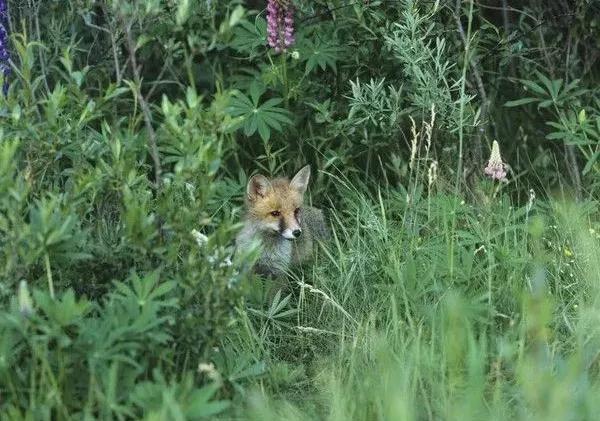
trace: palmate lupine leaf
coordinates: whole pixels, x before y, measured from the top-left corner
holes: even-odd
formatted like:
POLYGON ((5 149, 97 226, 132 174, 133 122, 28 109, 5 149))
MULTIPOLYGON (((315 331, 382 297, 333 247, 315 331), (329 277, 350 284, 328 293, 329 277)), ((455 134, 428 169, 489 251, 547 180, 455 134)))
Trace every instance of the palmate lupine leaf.
POLYGON ((342 50, 339 46, 331 43, 326 43, 318 40, 317 42, 308 41, 301 55, 303 57, 307 57, 305 70, 306 74, 310 73, 318 67, 324 70, 329 66, 336 74, 337 70, 336 63, 339 61, 342 50))
POLYGON ((160 369, 156 368, 153 372, 154 380, 140 383, 135 387, 132 398, 133 403, 143 411, 147 419, 194 420, 206 419, 222 412, 231 404, 228 400, 216 400, 216 394, 220 387, 218 383, 209 384, 200 388, 196 387, 195 383, 192 377, 188 375, 179 381, 166 379, 160 369))
POLYGON ((289 112, 285 109, 278 106, 284 100, 280 98, 271 98, 259 105, 260 97, 264 94, 264 89, 257 84, 253 84, 250 89, 250 97, 240 92, 235 94, 228 109, 229 114, 234 117, 242 117, 241 123, 245 136, 250 136, 258 131, 261 138, 265 141, 269 140, 271 133, 273 129, 281 132, 284 126, 293 124, 289 112))
POLYGON ((579 88, 580 79, 576 79, 567 84, 564 83, 562 79, 551 79, 539 72, 534 72, 538 77, 538 81, 528 80, 520 80, 525 90, 529 92, 532 96, 525 97, 504 103, 505 107, 516 107, 536 102, 538 103, 538 108, 547 108, 553 105, 562 105, 586 93, 586 90, 579 88))
POLYGON ((257 17, 253 23, 245 19, 240 21, 233 31, 233 38, 230 44, 231 47, 241 53, 245 53, 251 58, 256 56, 266 47, 267 27, 266 20, 261 17, 257 17))

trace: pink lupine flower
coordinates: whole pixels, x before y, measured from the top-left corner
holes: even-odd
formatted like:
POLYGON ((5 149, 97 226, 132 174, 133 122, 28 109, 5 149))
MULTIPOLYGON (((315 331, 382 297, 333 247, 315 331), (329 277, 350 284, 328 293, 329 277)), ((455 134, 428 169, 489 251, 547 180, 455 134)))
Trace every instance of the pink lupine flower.
POLYGON ((270 47, 274 48, 276 53, 284 52, 295 42, 294 31, 294 26, 293 6, 289 0, 268 0, 267 5, 267 40, 270 47))
POLYGON ((487 175, 493 180, 503 181, 507 181, 506 177, 507 171, 506 164, 502 160, 499 147, 498 142, 494 140, 493 143, 490 158, 484 172, 487 175))
POLYGON ((284 22, 284 44, 286 48, 294 44, 295 40, 294 33, 294 24, 293 7, 290 3, 286 9, 285 13, 284 22))
POLYGON ((267 7, 267 39, 269 46, 276 49, 276 50, 280 48, 278 42, 279 35, 278 30, 279 26, 278 19, 280 15, 280 6, 277 1, 273 0, 269 0, 267 7))

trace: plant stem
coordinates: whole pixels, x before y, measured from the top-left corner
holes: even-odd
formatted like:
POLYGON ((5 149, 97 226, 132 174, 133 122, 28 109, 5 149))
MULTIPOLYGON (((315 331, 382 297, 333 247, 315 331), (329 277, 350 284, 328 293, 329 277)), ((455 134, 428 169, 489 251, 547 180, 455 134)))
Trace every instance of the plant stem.
POLYGON ((284 99, 285 107, 289 109, 289 87, 287 75, 287 65, 286 56, 284 52, 283 51, 280 55, 282 70, 282 78, 284 94, 284 99))
MULTIPOLYGON (((472 71, 481 100, 480 113, 481 124, 477 129, 472 148, 472 152, 471 155, 473 159, 472 165, 477 166, 481 164, 482 156, 482 138, 486 132, 488 101, 486 92, 482 78, 475 60, 468 56, 468 50, 467 53, 466 59, 472 71)), ((459 34, 463 43, 466 47, 469 42, 463 28, 460 18, 460 0, 458 0, 456 4, 455 13, 455 18, 457 25, 459 34)), ((469 17, 469 26, 471 21, 471 17, 469 17)))
POLYGON ((52 274, 50 263, 50 261, 48 253, 46 252, 44 256, 45 266, 47 276, 48 286, 51 298, 54 299, 55 297, 54 292, 54 288, 52 274))
POLYGON ((127 47, 130 59, 130 63, 135 83, 135 93, 141 106, 144 120, 148 136, 148 145, 150 153, 154 166, 154 188, 159 189, 161 185, 161 175, 162 171, 157 144, 157 136, 152 124, 152 115, 148 104, 141 91, 141 84, 142 86, 140 71, 137 63, 136 54, 136 47, 131 32, 131 24, 124 21, 123 26, 126 37, 127 47))
MULTIPOLYGON (((469 58, 470 50, 473 7, 473 2, 469 1, 468 23, 464 46, 465 50, 460 84, 459 115, 460 115, 458 131, 459 139, 459 152, 456 175, 454 197, 454 202, 451 228, 451 232, 449 252, 449 267, 450 277, 453 278, 454 274, 454 248, 455 238, 454 234, 456 227, 456 214, 459 201, 459 192, 463 170, 464 119, 465 99, 465 90, 467 69, 470 62, 469 58)), ((460 8, 458 8, 456 13, 460 13, 460 8)))

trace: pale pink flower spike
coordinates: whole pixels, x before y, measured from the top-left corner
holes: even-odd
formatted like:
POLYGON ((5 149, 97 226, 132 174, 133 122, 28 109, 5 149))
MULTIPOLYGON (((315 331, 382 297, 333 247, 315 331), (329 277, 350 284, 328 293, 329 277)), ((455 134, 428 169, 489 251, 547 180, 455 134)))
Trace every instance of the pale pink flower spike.
POLYGON ((483 172, 491 178, 491 179, 506 182, 507 180, 507 166, 502 160, 499 147, 498 142, 494 140, 493 143, 490 158, 486 167, 483 172))

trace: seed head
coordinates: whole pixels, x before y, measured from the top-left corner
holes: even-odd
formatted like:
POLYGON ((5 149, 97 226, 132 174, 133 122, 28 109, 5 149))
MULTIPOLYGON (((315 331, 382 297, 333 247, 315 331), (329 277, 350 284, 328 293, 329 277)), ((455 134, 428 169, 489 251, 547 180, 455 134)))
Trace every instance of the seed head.
POLYGON ((412 138, 411 139, 411 154, 409 164, 409 168, 412 170, 414 166, 416 158, 418 137, 419 134, 416 129, 416 124, 414 120, 410 115, 409 117, 410 119, 412 124, 411 129, 412 138))
POLYGON ((18 304, 20 313, 27 318, 33 314, 33 304, 31 296, 28 287, 26 280, 21 280, 18 290, 18 304))
POLYGON ((431 109, 431 119, 429 123, 426 123, 425 127, 426 149, 427 154, 430 150, 432 138, 432 132, 435 122, 436 113, 435 110, 435 104, 432 104, 431 109))
POLYGON ((437 170, 438 164, 435 160, 431 162, 428 173, 428 184, 430 188, 435 182, 437 178, 437 170))

